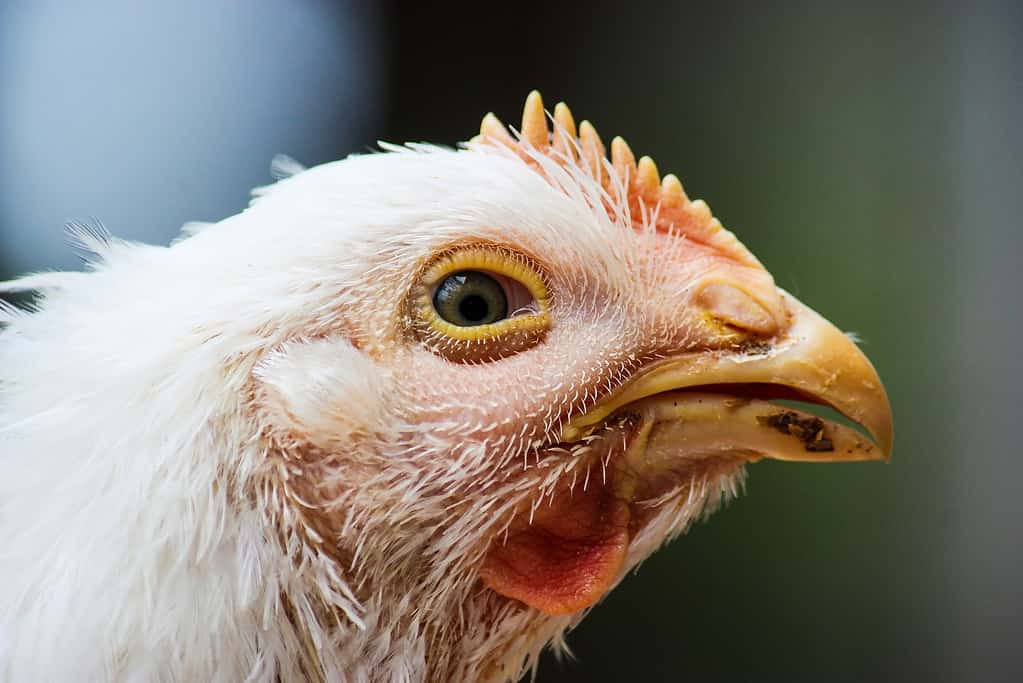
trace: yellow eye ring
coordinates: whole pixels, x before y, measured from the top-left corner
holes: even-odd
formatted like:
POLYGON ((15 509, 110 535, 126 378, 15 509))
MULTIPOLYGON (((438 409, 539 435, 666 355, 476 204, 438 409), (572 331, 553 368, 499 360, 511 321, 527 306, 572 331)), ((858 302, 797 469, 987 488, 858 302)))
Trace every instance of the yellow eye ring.
POLYGON ((546 280, 537 267, 525 256, 502 248, 489 246, 473 246, 445 252, 428 265, 422 274, 412 296, 412 310, 417 327, 431 346, 467 345, 489 347, 507 341, 508 348, 496 349, 438 349, 451 352, 443 355, 502 357, 531 345, 540 339, 550 326, 550 296, 546 280), (528 305, 511 306, 502 319, 476 324, 458 325, 444 319, 437 309, 437 291, 453 278, 465 275, 484 278, 503 288, 510 302, 531 299, 528 305), (522 293, 518 296, 508 292, 509 286, 522 293))

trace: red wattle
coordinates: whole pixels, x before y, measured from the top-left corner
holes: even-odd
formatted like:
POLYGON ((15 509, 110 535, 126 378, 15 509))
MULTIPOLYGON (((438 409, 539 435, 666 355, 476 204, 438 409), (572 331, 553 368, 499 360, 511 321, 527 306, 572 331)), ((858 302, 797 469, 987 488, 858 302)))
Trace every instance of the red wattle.
POLYGON ((498 539, 485 560, 480 574, 484 584, 499 594, 522 602, 549 615, 569 614, 592 606, 611 589, 623 566, 628 550, 630 513, 628 505, 603 487, 594 487, 587 491, 565 492, 556 497, 553 506, 541 505, 531 524, 512 531, 505 544, 498 539))

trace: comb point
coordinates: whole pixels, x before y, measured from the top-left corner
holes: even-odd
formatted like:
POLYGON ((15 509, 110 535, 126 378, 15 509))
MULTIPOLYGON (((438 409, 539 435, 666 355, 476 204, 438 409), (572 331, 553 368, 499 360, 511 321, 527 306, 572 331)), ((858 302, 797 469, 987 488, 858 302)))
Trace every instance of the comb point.
POLYGON ((604 148, 602 141, 593 125, 588 120, 584 120, 579 127, 579 132, 578 136, 581 142, 584 146, 590 146, 603 152, 604 148))
POLYGON ((647 199, 656 194, 660 185, 660 177, 656 165, 649 156, 644 156, 639 161, 637 167, 637 182, 641 190, 647 199))
POLYGON ((661 185, 661 190, 662 202, 667 206, 680 206, 686 202, 687 198, 680 181, 674 174, 668 174, 664 176, 661 185))
POLYGON ((556 151, 569 158, 576 158, 576 125, 572 113, 564 102, 558 102, 554 109, 553 116, 555 124, 553 135, 553 146, 556 151))
POLYGON ((605 149, 601 140, 596 130, 589 121, 584 120, 579 126, 579 137, 581 152, 589 167, 598 177, 601 173, 602 162, 605 157, 605 149))
POLYGON ((488 140, 508 144, 514 144, 514 141, 502 122, 491 112, 484 116, 480 128, 480 137, 484 140, 488 140))
POLYGON ((556 123, 565 130, 568 135, 574 138, 577 136, 576 124, 573 116, 568 106, 564 102, 560 102, 555 105, 553 116, 556 123))
POLYGON ((522 123, 520 131, 521 137, 536 148, 545 148, 548 144, 548 130, 541 94, 536 90, 532 90, 526 98, 522 116, 522 123))
POLYGON ((636 168, 636 164, 634 155, 631 149, 625 140, 621 136, 616 136, 611 143, 611 158, 612 164, 616 171, 622 179, 624 181, 635 176, 636 168))
POLYGON ((713 217, 709 206, 703 200, 699 199, 689 203, 688 212, 696 221, 700 225, 706 225, 710 223, 713 217))

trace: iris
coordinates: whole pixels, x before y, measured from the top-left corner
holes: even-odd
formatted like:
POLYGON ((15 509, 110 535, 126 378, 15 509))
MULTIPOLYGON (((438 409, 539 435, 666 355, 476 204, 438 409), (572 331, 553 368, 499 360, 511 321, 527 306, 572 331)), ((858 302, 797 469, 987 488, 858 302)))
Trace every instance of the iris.
POLYGON ((436 289, 433 299, 434 308, 443 320, 460 327, 469 327, 490 324, 500 321, 508 316, 508 304, 506 295, 501 285, 493 276, 477 271, 460 271, 447 276, 436 289))

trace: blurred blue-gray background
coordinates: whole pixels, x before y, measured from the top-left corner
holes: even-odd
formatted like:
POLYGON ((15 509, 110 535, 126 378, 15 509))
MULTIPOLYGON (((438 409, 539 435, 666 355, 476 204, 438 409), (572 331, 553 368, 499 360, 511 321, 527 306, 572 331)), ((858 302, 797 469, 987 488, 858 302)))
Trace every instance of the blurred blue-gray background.
POLYGON ((0 0, 0 261, 8 271, 75 266, 75 255, 66 248, 61 224, 70 219, 95 218, 120 237, 166 243, 186 220, 218 220, 236 212, 246 204, 249 188, 267 183, 269 158, 284 150, 309 164, 324 162, 364 148, 383 132, 388 89, 384 16, 372 3, 295 2, 182 0, 175 2, 108 0, 84 3, 67 0, 0 0))
POLYGON ((78 267, 62 236, 65 220, 96 218, 121 237, 165 244, 187 220, 218 220, 243 208, 250 187, 266 183, 269 158, 283 151, 310 165, 367 149, 376 139, 454 142, 471 137, 486 110, 513 122, 529 88, 595 122, 607 140, 616 133, 681 177, 690 195, 705 198, 774 273, 780 284, 860 337, 888 386, 896 415, 897 443, 892 464, 813 467, 770 462, 752 468, 746 496, 643 565, 570 637, 578 662, 545 661, 540 681, 1023 680, 1023 449, 1019 430, 1023 416, 1023 228, 1023 8, 1016 2, 932 3, 765 2, 697 4, 656 1, 551 3, 542 6, 377 2, 180 0, 176 2, 0 0, 0 278, 36 269, 78 267))

